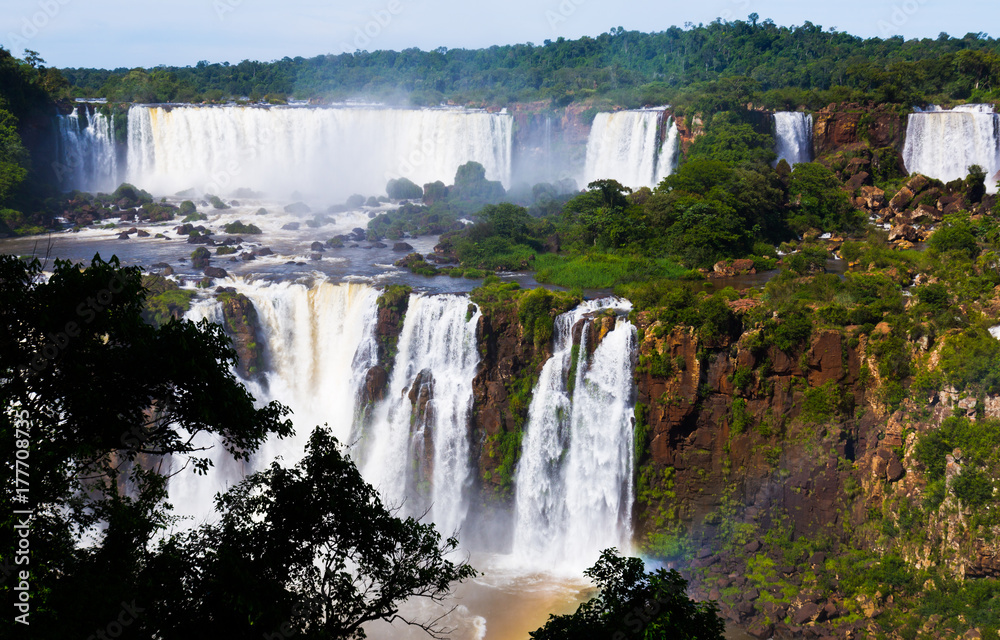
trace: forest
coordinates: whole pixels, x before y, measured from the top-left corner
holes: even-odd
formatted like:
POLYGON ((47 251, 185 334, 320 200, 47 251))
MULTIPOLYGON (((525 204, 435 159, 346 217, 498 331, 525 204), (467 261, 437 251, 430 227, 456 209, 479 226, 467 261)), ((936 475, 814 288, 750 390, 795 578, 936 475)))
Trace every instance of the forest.
POLYGON ((290 98, 328 102, 359 98, 427 105, 443 103, 506 106, 516 102, 550 101, 554 107, 592 99, 628 107, 656 104, 683 105, 697 101, 718 79, 737 76, 751 79, 761 91, 760 106, 772 108, 803 105, 813 108, 837 101, 873 99, 880 103, 921 104, 931 101, 985 101, 997 97, 1000 42, 981 33, 906 41, 900 37, 864 39, 807 22, 795 27, 779 26, 754 14, 747 19, 671 28, 658 33, 644 33, 617 28, 599 36, 492 47, 476 50, 452 49, 355 52, 306 58, 298 57, 265 62, 245 60, 236 64, 200 62, 194 67, 158 67, 150 69, 61 69, 69 84, 67 95, 133 102, 216 102, 234 99, 283 101, 290 98))

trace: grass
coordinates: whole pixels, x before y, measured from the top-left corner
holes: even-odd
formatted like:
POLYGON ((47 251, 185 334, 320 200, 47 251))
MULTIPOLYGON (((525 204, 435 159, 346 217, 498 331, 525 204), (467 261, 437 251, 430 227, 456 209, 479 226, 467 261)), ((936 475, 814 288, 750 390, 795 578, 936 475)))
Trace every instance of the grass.
POLYGON ((539 282, 552 284, 568 288, 593 289, 609 289, 623 283, 654 278, 678 278, 688 271, 682 267, 666 259, 656 259, 601 253, 590 253, 576 256, 561 256, 553 254, 539 255, 535 261, 536 272, 535 279, 539 282))

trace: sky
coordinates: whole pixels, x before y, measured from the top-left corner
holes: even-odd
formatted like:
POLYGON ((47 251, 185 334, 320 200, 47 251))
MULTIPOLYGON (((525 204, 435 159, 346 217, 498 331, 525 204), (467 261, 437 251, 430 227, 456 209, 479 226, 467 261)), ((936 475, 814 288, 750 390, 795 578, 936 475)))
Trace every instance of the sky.
POLYGON ((843 0, 821 3, 802 0, 522 0, 487 2, 472 0, 190 0, 4 0, 0 16, 0 44, 20 57, 26 48, 39 52, 49 66, 109 68, 195 65, 200 60, 236 63, 245 59, 268 61, 287 57, 305 57, 356 50, 466 48, 529 42, 540 45, 549 39, 595 36, 619 26, 628 30, 661 31, 675 25, 708 23, 720 17, 726 20, 745 19, 751 12, 785 27, 807 22, 865 37, 933 38, 943 31, 955 37, 992 28, 988 35, 1000 37, 1000 3, 995 0, 843 0))

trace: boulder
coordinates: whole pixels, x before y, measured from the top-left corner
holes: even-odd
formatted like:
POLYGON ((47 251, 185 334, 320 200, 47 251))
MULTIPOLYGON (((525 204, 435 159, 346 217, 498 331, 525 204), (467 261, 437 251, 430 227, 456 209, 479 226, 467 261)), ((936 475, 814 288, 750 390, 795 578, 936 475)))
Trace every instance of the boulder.
POLYGON ((889 233, 888 240, 891 242, 902 240, 909 242, 915 242, 919 240, 916 230, 911 226, 907 224, 902 224, 892 228, 889 233))
POLYGON ((230 275, 223 269, 219 267, 206 266, 203 271, 206 276, 210 278, 225 278, 230 275))
POLYGON ((290 222, 292 223, 287 223, 281 227, 284 230, 297 231, 300 227, 300 223, 296 222, 290 222))
POLYGON ((921 174, 916 174, 908 180, 905 186, 912 194, 916 194, 923 190, 929 183, 929 179, 921 174))
POLYGON ((318 241, 313 241, 310 246, 310 250, 314 252, 321 253, 325 252, 325 247, 323 243, 318 241))
POLYGON ((396 242, 393 246, 393 251, 405 251, 409 252, 413 250, 413 247, 409 244, 405 242, 396 242))
POLYGON ((821 609, 816 603, 808 602, 798 609, 792 616, 792 625, 801 626, 808 623, 816 621, 820 614, 821 609))
POLYGON ((846 187, 850 190, 855 191, 861 188, 862 186, 871 184, 871 178, 870 174, 864 171, 861 171, 850 177, 846 183, 846 187))
POLYGON ((905 470, 900 461, 897 455, 893 451, 887 463, 885 472, 886 474, 886 479, 890 482, 895 482, 901 479, 905 473, 905 470))
POLYGON ((311 212, 311 208, 303 202, 295 202, 284 207, 284 211, 289 213, 298 214, 303 214, 311 212))
POLYGON ((903 211, 910 203, 913 200, 914 194, 911 190, 904 186, 896 194, 889 202, 889 206, 896 212, 903 211))
POLYGON ((925 204, 920 204, 914 211, 911 216, 912 222, 920 224, 929 224, 940 220, 942 216, 938 209, 925 204))

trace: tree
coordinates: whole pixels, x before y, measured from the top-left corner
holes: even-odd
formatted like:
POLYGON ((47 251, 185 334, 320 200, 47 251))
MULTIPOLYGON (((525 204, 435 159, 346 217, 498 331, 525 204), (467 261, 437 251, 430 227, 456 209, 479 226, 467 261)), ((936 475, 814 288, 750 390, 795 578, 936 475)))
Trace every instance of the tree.
POLYGON ((423 195, 423 190, 417 185, 407 178, 403 177, 398 179, 390 179, 387 184, 386 189, 389 198, 395 200, 411 200, 420 199, 423 195))
POLYGON ((494 234, 498 235, 516 244, 524 242, 528 234, 528 225, 531 221, 531 217, 525 208, 509 203, 501 203, 496 205, 487 205, 479 212, 479 216, 491 225, 494 234))
POLYGON ((841 183, 830 169, 816 162, 796 164, 789 181, 789 196, 798 200, 798 211, 790 217, 789 224, 795 232, 802 233, 811 227, 833 232, 851 230, 860 227, 863 222, 860 215, 853 209, 848 196, 841 187, 841 183))
POLYGON ((559 616, 551 615, 545 626, 529 634, 536 640, 624 640, 630 638, 649 640, 723 640, 724 622, 717 614, 718 608, 714 602, 697 603, 686 596, 687 583, 677 571, 660 569, 647 573, 641 559, 621 557, 612 548, 603 552, 598 562, 584 573, 598 584, 599 594, 579 607, 575 613, 559 616))
POLYGON ((477 574, 465 561, 456 563, 444 558, 459 544, 454 537, 442 542, 433 525, 396 517, 381 501, 376 490, 368 484, 328 431, 318 427, 311 435, 305 458, 291 470, 274 463, 265 471, 254 474, 218 499, 221 523, 204 527, 177 549, 190 560, 191 585, 187 591, 155 603, 153 618, 175 618, 169 625, 156 625, 157 635, 166 639, 195 637, 256 637, 273 632, 307 638, 364 638, 360 625, 375 620, 402 621, 422 628, 437 637, 441 631, 437 619, 417 620, 402 617, 398 605, 412 597, 438 602, 449 593, 451 583, 477 574), (181 618, 171 615, 178 610, 188 612, 181 618))
POLYGON ((973 164, 968 167, 968 174, 964 181, 965 185, 967 199, 969 203, 980 203, 986 192, 985 182, 987 175, 985 170, 979 165, 973 164))
POLYGON ((0 208, 15 194, 27 175, 28 153, 23 144, 17 129, 17 120, 15 116, 5 109, 0 108, 0 208))
POLYGON ((486 179, 485 168, 478 162, 470 161, 458 167, 453 188, 449 190, 450 197, 466 201, 487 203, 498 202, 506 193, 500 181, 490 181, 486 179))
MULTIPOLYGON (((309 638, 356 637, 359 620, 396 616, 395 604, 410 594, 440 599, 452 581, 473 574, 466 564, 442 560, 456 541, 442 543, 432 526, 393 517, 325 432, 314 433, 306 461, 294 471, 273 467, 246 480, 218 501, 222 522, 187 534, 163 535, 174 520, 162 470, 203 474, 212 466, 204 440, 216 440, 237 461, 247 461, 267 438, 292 435, 287 408, 273 402, 260 408, 232 372, 237 357, 220 325, 173 320, 156 328, 141 320, 146 295, 139 270, 95 257, 88 268, 58 260, 48 281, 41 279, 41 263, 0 255, 0 437, 17 444, 30 461, 30 491, 15 482, 20 468, 10 447, 0 466, 4 502, 32 509, 30 573, 32 637, 45 639, 105 629, 109 622, 126 618, 135 637, 205 637, 203 629, 213 629, 216 638, 242 628, 242 637, 259 637, 254 621, 277 621, 276 633, 292 615, 291 600, 306 580, 319 587, 323 625, 309 617, 309 638), (321 575, 312 562, 322 557, 326 569, 321 575), (291 607, 277 620, 279 605, 291 607), (215 609, 228 602, 234 609, 215 609)), ((5 567, 14 559, 16 538, 6 535, 0 553, 5 567)), ((20 522, 9 508, 0 517, 7 532, 20 522)))

